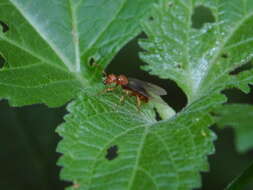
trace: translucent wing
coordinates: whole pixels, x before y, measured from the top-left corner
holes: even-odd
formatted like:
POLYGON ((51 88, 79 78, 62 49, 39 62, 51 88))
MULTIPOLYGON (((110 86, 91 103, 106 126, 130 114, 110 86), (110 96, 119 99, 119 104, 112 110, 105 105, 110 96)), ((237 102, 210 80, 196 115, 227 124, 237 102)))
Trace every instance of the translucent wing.
POLYGON ((142 81, 138 79, 128 77, 129 82, 128 87, 141 93, 142 94, 141 92, 142 92, 146 93, 142 95, 149 95, 147 96, 149 97, 153 95, 151 94, 154 94, 160 96, 165 95, 167 94, 166 90, 154 84, 148 82, 142 81))
POLYGON ((137 79, 128 78, 128 84, 123 87, 137 92, 141 94, 146 97, 150 98, 151 97, 147 90, 144 88, 143 84, 139 82, 139 79, 137 82, 137 79))

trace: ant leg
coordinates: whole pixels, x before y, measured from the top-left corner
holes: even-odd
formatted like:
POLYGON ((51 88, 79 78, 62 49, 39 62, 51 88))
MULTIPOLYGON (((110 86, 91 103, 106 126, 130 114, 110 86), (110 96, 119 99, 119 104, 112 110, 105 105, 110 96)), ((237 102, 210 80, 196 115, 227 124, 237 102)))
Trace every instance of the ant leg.
POLYGON ((138 111, 140 111, 141 101, 140 97, 138 96, 136 96, 137 104, 138 111))
POLYGON ((111 88, 107 88, 100 92, 99 94, 103 94, 109 92, 110 92, 116 89, 116 87, 109 87, 111 88))
POLYGON ((109 87, 111 88, 107 88, 103 91, 106 92, 110 92, 114 90, 115 90, 116 87, 109 87))
POLYGON ((125 100, 125 96, 126 97, 124 94, 122 97, 121 95, 120 102, 122 104, 123 104, 125 100))
POLYGON ((132 91, 128 90, 124 90, 125 94, 128 96, 130 96, 132 93, 132 91))
POLYGON ((126 95, 122 95, 120 99, 120 103, 124 103, 126 96, 129 96, 132 92, 128 90, 124 90, 123 91, 125 94, 126 95))

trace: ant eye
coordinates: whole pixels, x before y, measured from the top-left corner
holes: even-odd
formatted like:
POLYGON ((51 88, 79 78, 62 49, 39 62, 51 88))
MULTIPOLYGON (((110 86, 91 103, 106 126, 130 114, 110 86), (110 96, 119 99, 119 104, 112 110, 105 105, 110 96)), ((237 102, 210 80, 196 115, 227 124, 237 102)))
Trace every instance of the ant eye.
POLYGON ((117 80, 119 81, 117 82, 121 85, 126 85, 128 82, 128 80, 126 76, 122 75, 120 75, 117 80))

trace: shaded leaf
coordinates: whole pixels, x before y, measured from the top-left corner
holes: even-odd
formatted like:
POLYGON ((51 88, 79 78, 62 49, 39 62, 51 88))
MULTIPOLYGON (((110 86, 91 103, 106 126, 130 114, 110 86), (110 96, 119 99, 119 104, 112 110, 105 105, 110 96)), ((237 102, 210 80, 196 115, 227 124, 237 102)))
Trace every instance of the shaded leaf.
POLYGON ((214 111, 216 118, 217 124, 221 127, 233 127, 235 131, 236 143, 237 150, 240 152, 245 152, 253 148, 253 143, 252 139, 253 135, 253 107, 252 105, 242 104, 227 104, 229 105, 225 105, 214 111))
POLYGON ((253 185, 253 163, 251 163, 251 165, 238 176, 230 183, 232 184, 229 184, 227 188, 224 189, 226 190, 246 190, 246 187, 248 190, 252 189, 253 185))

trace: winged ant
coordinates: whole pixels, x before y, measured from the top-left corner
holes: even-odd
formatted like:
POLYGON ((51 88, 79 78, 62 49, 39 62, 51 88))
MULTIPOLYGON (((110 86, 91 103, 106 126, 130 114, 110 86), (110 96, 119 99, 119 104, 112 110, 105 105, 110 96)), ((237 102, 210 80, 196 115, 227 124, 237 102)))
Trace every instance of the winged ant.
MULTIPOLYGON (((106 88, 104 91, 107 92, 112 91, 118 87, 119 86, 121 86, 125 93, 130 96, 135 96, 136 98, 138 110, 140 107, 142 102, 146 103, 151 99, 156 99, 156 96, 160 96, 165 95, 167 94, 166 90, 154 84, 137 79, 129 77, 124 76, 126 75, 120 75, 110 74, 105 76, 104 83, 106 85, 112 85, 114 84, 116 86, 106 88)), ((124 101, 125 97, 126 96, 122 96, 120 100, 120 102, 124 101)))

